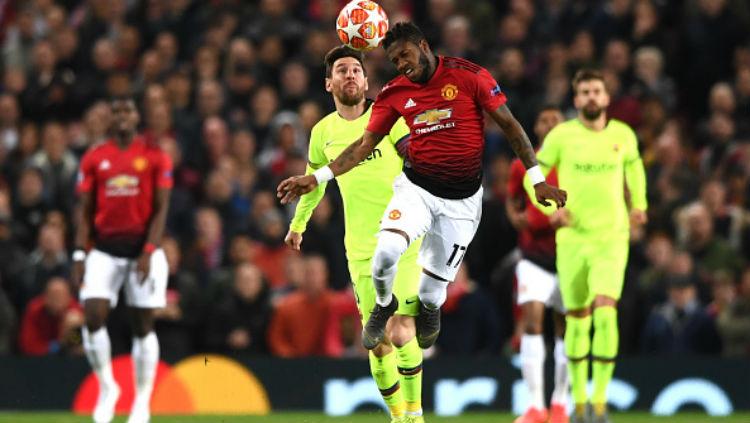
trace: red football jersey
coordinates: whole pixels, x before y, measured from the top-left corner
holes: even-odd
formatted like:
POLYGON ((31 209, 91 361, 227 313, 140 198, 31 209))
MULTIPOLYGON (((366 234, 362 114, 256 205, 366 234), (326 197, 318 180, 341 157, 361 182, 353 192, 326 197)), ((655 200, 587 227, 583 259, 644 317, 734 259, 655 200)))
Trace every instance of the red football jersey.
POLYGON ((397 119, 402 115, 410 129, 410 135, 404 171, 411 181, 440 197, 453 199, 469 197, 475 193, 481 184, 481 163, 484 146, 484 119, 483 110, 493 111, 506 102, 506 97, 495 80, 486 69, 469 61, 459 58, 440 56, 438 60, 436 71, 426 84, 417 84, 402 75, 394 79, 385 86, 375 101, 367 130, 379 134, 387 134, 397 119))
MULTIPOLYGON (((536 262, 543 261, 546 267, 554 267, 555 247, 555 230, 550 224, 549 218, 536 207, 532 203, 523 185, 526 170, 520 159, 512 161, 508 183, 508 198, 516 200, 523 198, 528 226, 519 232, 518 243, 524 257, 536 262)), ((556 172, 553 168, 546 178, 547 183, 554 186, 558 185, 556 172)))
POLYGON ((91 147, 83 157, 81 161, 77 188, 78 192, 93 192, 95 204, 94 237, 97 247, 102 244, 122 243, 140 247, 145 238, 154 208, 154 196, 156 188, 172 188, 172 160, 158 145, 146 141, 141 137, 136 137, 126 149, 121 150, 113 139, 91 147))

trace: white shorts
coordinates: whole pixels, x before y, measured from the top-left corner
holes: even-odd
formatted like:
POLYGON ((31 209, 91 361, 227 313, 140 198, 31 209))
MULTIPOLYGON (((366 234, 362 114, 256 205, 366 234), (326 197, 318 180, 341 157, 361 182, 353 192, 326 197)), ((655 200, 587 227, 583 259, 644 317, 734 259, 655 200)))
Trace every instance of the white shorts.
POLYGON ((117 305, 120 288, 125 282, 125 290, 126 302, 128 306, 140 308, 161 308, 166 306, 166 292, 168 276, 168 267, 166 257, 162 249, 155 250, 151 256, 150 271, 148 277, 143 283, 139 282, 136 268, 137 260, 113 256, 98 250, 94 249, 86 256, 83 284, 80 291, 80 301, 93 298, 102 299, 109 299, 112 309, 117 305))
POLYGON ((394 194, 384 213, 381 223, 381 229, 395 229, 405 232, 412 241, 424 235, 419 255, 418 263, 426 270, 448 281, 452 282, 464 257, 467 248, 474 236, 481 218, 483 190, 481 186, 473 196, 463 199, 445 199, 434 195, 413 183, 402 172, 393 182, 394 194))
POLYGON ((516 266, 516 276, 518 284, 517 304, 523 304, 530 301, 536 301, 544 303, 547 307, 551 307, 561 313, 565 312, 560 292, 558 277, 553 273, 526 259, 521 259, 516 266))

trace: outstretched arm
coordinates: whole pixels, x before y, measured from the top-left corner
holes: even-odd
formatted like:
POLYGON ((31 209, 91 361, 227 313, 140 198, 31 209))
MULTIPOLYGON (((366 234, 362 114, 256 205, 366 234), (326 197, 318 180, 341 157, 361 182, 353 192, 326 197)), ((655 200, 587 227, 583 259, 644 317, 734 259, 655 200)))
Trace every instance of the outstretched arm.
POLYGON ((539 168, 535 153, 527 134, 513 115, 507 105, 503 104, 493 111, 487 112, 490 116, 500 127, 515 153, 519 157, 527 171, 534 184, 535 195, 538 202, 546 206, 552 205, 548 200, 552 200, 558 207, 564 207, 568 195, 565 191, 549 185, 545 182, 543 174, 539 168))
POLYGON ((297 176, 291 177, 281 182, 277 189, 277 197, 281 199, 281 204, 286 204, 294 200, 300 196, 313 190, 319 183, 328 181, 336 176, 346 173, 353 168, 368 156, 382 139, 384 135, 378 134, 365 130, 364 135, 346 148, 334 161, 320 169, 316 170, 313 174, 304 176, 297 176))

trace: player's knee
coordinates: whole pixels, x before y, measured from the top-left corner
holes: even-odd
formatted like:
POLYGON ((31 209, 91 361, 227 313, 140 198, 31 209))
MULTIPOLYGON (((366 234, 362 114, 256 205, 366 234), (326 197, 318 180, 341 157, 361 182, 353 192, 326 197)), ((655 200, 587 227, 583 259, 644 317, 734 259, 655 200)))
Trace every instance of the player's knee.
POLYGON ((414 338, 416 334, 413 327, 411 328, 399 325, 393 328, 390 333, 390 337, 391 341, 394 346, 399 348, 404 346, 414 338))
POLYGON ((525 319, 523 323, 524 333, 531 335, 537 335, 542 333, 543 329, 542 322, 537 319, 525 319))
POLYGON ((382 276, 382 273, 386 273, 396 265, 400 257, 408 247, 407 242, 403 235, 388 231, 382 231, 379 235, 377 246, 373 258, 373 271, 376 276, 382 276))
POLYGON ((445 301, 447 296, 447 290, 448 282, 423 273, 421 276, 419 291, 419 298, 423 305, 429 308, 434 309, 440 308, 445 301))

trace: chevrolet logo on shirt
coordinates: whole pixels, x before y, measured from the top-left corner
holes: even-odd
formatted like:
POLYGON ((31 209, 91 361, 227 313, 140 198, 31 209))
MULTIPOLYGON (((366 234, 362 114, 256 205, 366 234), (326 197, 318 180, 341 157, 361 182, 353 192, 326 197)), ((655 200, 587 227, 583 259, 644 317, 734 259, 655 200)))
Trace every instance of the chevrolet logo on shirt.
POLYGON ((444 119, 450 118, 452 114, 452 109, 434 109, 428 110, 418 115, 414 119, 414 124, 424 124, 431 125, 435 124, 444 119))

